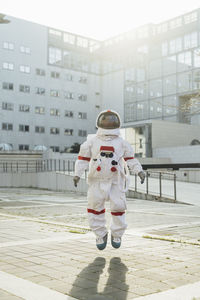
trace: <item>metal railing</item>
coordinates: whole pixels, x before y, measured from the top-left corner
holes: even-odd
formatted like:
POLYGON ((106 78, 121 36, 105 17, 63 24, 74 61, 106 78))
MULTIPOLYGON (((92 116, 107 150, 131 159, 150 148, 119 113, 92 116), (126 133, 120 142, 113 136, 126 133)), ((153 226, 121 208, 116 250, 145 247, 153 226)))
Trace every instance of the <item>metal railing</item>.
POLYGON ((19 161, 15 160, 4 161, 0 161, 0 173, 10 173, 29 172, 46 172, 57 171, 70 172, 68 173, 74 172, 75 164, 75 160, 68 160, 52 159, 49 159, 45 160, 23 160, 19 161))
MULTIPOLYGON (((136 192, 144 193, 147 195, 154 195, 160 198, 165 197, 170 198, 174 200, 174 203, 177 199, 176 176, 175 172, 148 171, 146 173, 146 179, 143 185, 140 184, 140 180, 138 176, 131 174, 130 179, 130 188, 136 192)), ((25 172, 29 173, 34 172, 52 172, 54 171, 65 172, 65 174, 73 175, 75 168, 75 160, 49 159, 45 160, 18 160, 0 161, 0 173, 16 173, 25 172)), ((84 175, 84 178, 87 178, 87 170, 84 175)))
POLYGON ((147 195, 152 195, 156 196, 160 198, 168 198, 173 199, 175 203, 177 200, 176 174, 173 172, 150 171, 146 171, 146 178, 144 184, 140 184, 140 179, 137 175, 133 174, 131 174, 130 187, 132 189, 136 192, 141 192, 146 194, 147 195))

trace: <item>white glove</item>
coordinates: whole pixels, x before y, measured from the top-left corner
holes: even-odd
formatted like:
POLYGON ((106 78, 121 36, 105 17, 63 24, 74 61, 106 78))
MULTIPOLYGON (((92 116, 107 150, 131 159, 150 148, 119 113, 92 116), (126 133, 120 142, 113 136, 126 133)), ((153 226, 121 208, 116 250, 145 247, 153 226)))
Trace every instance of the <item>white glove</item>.
POLYGON ((78 176, 74 176, 73 179, 75 188, 76 186, 77 188, 78 181, 79 183, 80 177, 78 176))
POLYGON ((141 184, 143 184, 145 180, 145 175, 144 171, 140 171, 138 174, 139 178, 140 176, 141 184))

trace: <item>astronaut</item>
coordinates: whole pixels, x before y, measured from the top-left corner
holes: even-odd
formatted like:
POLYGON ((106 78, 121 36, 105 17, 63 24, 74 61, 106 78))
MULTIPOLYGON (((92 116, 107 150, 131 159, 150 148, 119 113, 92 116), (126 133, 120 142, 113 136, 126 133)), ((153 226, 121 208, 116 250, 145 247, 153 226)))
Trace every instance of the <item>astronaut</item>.
POLYGON ((131 145, 120 136, 120 117, 117 112, 109 110, 100 112, 97 118, 96 125, 98 129, 96 134, 88 137, 86 142, 81 145, 77 160, 75 164, 75 168, 74 185, 77 186, 81 176, 89 166, 88 179, 88 192, 87 196, 88 200, 88 218, 90 227, 96 236, 96 245, 99 250, 104 250, 107 244, 108 232, 106 225, 105 214, 105 201, 110 201, 111 219, 111 224, 110 228, 111 232, 111 243, 114 248, 119 248, 121 244, 121 238, 124 233, 127 226, 125 219, 126 201, 125 193, 128 189, 129 179, 129 170, 130 170, 139 175, 142 184, 145 179, 145 174, 139 161, 134 157, 134 153, 131 145))

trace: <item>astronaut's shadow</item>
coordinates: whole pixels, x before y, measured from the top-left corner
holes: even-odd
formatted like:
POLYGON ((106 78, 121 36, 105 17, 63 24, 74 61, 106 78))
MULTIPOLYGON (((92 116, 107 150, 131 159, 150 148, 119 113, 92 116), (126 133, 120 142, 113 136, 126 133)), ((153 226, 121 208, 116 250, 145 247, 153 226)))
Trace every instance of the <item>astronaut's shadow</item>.
POLYGON ((103 291, 99 293, 97 288, 100 276, 103 272, 106 262, 105 258, 101 257, 97 257, 97 258, 80 272, 77 277, 73 284, 73 286, 70 292, 70 296, 74 297, 78 299, 97 300, 107 300, 111 299, 118 300, 127 300, 128 285, 126 283, 126 273, 128 270, 127 266, 121 262, 121 258, 117 257, 114 257, 110 260, 108 270, 109 276, 103 291))

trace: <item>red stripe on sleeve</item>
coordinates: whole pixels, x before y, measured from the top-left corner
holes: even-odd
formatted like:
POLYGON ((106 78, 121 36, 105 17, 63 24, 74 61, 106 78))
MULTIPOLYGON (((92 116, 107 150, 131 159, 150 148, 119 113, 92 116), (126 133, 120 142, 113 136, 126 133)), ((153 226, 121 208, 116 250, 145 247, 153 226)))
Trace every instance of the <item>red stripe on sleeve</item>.
POLYGON ((105 213, 105 209, 101 210, 102 211, 98 211, 91 209, 87 209, 88 213, 92 213, 98 215, 105 213))
POLYGON ((91 158, 87 157, 78 156, 78 160, 83 160, 90 161, 90 159, 91 158))
POLYGON ((126 161, 130 159, 134 159, 134 157, 125 157, 124 160, 126 161))

